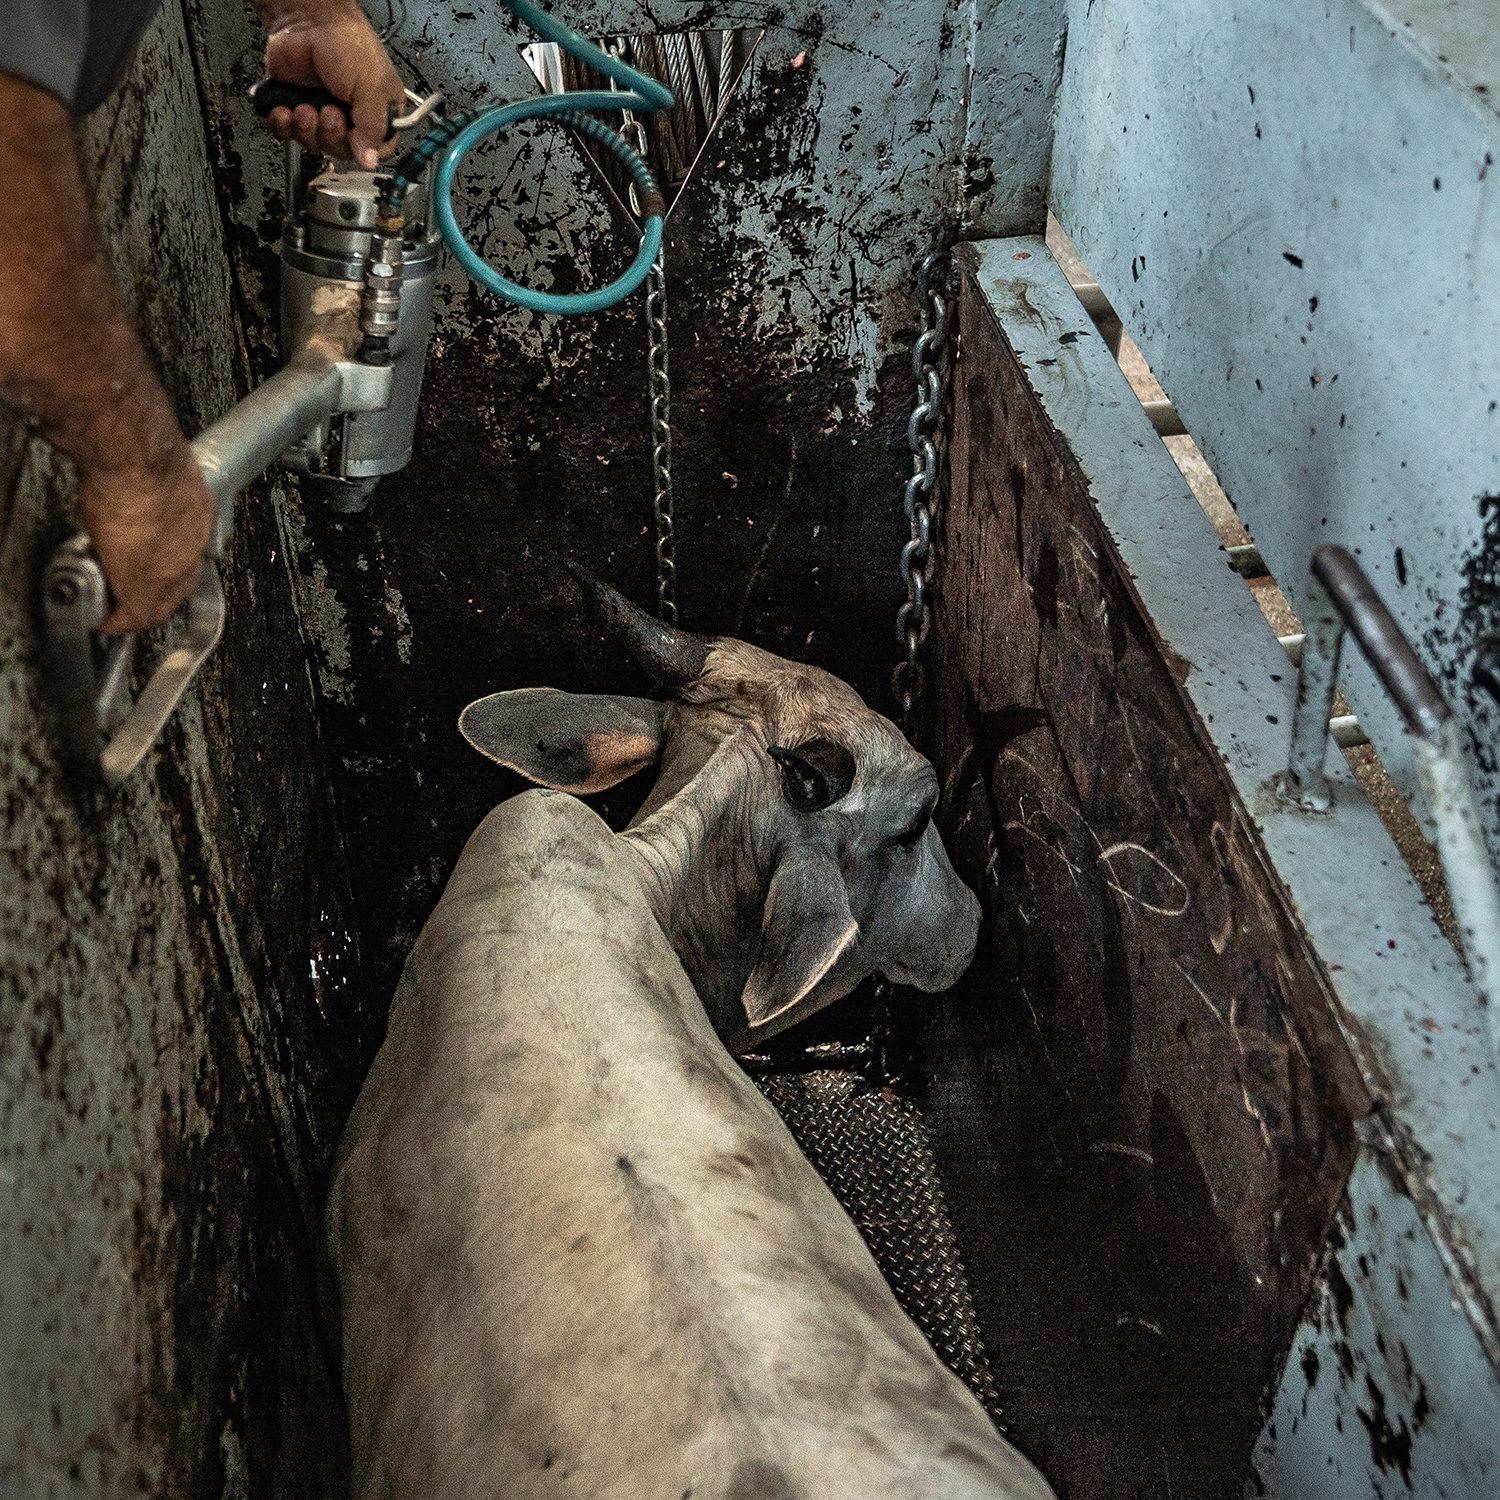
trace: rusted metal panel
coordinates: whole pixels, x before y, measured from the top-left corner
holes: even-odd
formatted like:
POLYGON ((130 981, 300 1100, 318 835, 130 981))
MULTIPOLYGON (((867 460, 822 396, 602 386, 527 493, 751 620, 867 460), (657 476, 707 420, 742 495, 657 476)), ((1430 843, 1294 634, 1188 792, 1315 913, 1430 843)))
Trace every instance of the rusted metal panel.
MULTIPOLYGON (((1353 1120, 1369 1106, 1323 986, 1214 745, 1180 686, 1187 660, 1161 646, 1069 445, 1059 438, 976 279, 977 254, 961 246, 960 347, 954 380, 950 489, 940 535, 928 748, 944 780, 947 830, 959 869, 981 892, 987 919, 975 968, 931 1024, 929 1069, 955 1214, 1011 1435, 1073 1496, 1141 1492, 1225 1495, 1240 1481, 1266 1393, 1288 1345, 1356 1151, 1353 1120)), ((1017 257, 1047 254, 1038 240, 1014 240, 1017 257)))
MULTIPOLYGON (((76 523, 69 476, 33 441, 16 484, 7 483, 0 588, 0 1184, 0 1493, 30 1496, 337 1494, 342 1483, 338 1386, 316 1313, 313 1249, 323 1162, 361 1064, 359 1022, 333 983, 321 1013, 308 965, 353 941, 347 881, 320 750, 285 546, 266 490, 246 495, 226 576, 232 618, 218 655, 146 766, 116 795, 82 793, 61 781, 39 676, 35 586, 51 549, 76 523)), ((80 132, 78 145, 109 254, 163 381, 190 433, 229 407, 244 372, 182 10, 167 4, 150 27, 132 76, 80 132)))
POLYGON ((1424 1224, 1389 1156, 1376 1144, 1362 1150, 1330 1237, 1328 1256, 1301 1322, 1254 1458, 1251 1493, 1284 1500, 1411 1495, 1452 1500, 1489 1500, 1500 1483, 1500 1380, 1448 1293, 1446 1276, 1424 1224))
POLYGON ((1500 1135, 1500 1075, 1470 981, 1378 816, 1340 756, 1332 753, 1324 770, 1336 789, 1329 815, 1307 816, 1276 797, 1269 783, 1286 766, 1294 683, 1281 648, 1249 593, 1228 575, 1218 539, 1108 353, 1089 333, 1082 310, 1040 241, 1027 237, 977 246, 978 280, 1039 403, 1072 452, 1141 604, 1234 788, 1320 968, 1348 1047, 1380 1112, 1404 1187, 1421 1216, 1446 1281, 1441 1291, 1462 1309, 1473 1340, 1492 1364, 1500 1365, 1500 1180, 1493 1168, 1500 1135))
MULTIPOLYGON (((1040 228, 1061 6, 1038 0, 987 7, 930 0, 859 9, 818 0, 720 5, 621 2, 564 4, 555 13, 588 35, 726 26, 765 29, 764 39, 666 224, 679 582, 684 625, 735 634, 838 670, 874 703, 886 706, 897 578, 916 257, 953 237, 965 216, 992 231, 1040 228)), ((413 463, 378 490, 365 517, 333 518, 315 500, 289 501, 304 619, 311 637, 345 824, 361 867, 383 871, 360 892, 371 957, 370 994, 385 997, 470 828, 494 802, 520 785, 498 768, 473 763, 452 729, 461 705, 487 691, 541 682, 589 690, 624 687, 620 664, 587 637, 541 558, 564 553, 644 602, 654 596, 644 323, 639 298, 596 317, 554 319, 496 303, 449 265, 438 274, 434 335, 413 463)), ((517 280, 558 289, 597 284, 616 274, 626 251, 593 178, 567 137, 548 127, 526 128, 475 154, 461 174, 458 213, 482 250, 517 280)), ((193 1, 194 35, 252 353, 262 374, 274 363, 275 243, 282 171, 276 150, 242 105, 262 44, 242 6, 193 1)), ((390 45, 414 85, 440 88, 459 106, 537 91, 518 49, 527 39, 495 0, 407 0, 408 20, 390 45)))

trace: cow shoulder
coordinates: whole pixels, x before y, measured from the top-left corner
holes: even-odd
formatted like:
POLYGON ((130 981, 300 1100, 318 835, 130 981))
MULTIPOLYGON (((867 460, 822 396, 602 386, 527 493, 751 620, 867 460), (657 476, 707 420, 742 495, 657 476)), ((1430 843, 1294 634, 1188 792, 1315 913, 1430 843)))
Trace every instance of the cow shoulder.
POLYGON ((526 887, 592 886, 634 872, 635 865, 607 824, 592 808, 570 794, 537 788, 514 796, 491 810, 470 838, 449 881, 443 900, 467 900, 508 889, 518 896, 526 887))

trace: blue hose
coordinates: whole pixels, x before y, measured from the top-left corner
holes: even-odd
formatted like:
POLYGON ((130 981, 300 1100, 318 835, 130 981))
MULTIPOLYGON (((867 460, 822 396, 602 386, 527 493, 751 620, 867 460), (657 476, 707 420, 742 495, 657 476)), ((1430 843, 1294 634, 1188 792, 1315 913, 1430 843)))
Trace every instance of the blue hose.
POLYGON ((434 193, 435 220, 446 244, 473 279, 499 296, 534 311, 558 314, 595 313, 630 295, 645 278, 658 253, 662 237, 664 205, 652 175, 637 153, 614 131, 585 114, 585 110, 653 112, 673 108, 673 95, 663 85, 612 57, 525 0, 502 0, 503 4, 540 35, 623 86, 622 92, 584 91, 542 97, 493 107, 452 121, 424 141, 418 151, 428 156, 448 145, 437 168, 434 193), (640 248, 628 270, 613 283, 592 291, 566 295, 541 292, 517 285, 490 267, 468 243, 456 221, 451 192, 459 163, 480 139, 524 119, 551 117, 607 146, 631 174, 646 215, 640 248))

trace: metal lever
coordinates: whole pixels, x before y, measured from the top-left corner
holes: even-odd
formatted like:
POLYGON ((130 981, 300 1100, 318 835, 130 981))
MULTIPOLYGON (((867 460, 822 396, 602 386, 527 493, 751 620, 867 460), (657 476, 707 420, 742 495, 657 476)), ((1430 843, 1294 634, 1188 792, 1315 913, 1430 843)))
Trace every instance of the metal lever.
POLYGON ((295 358, 204 432, 191 445, 216 506, 215 523, 197 588, 186 606, 186 633, 158 666, 138 699, 123 712, 124 689, 133 656, 135 637, 117 637, 106 650, 102 667, 95 665, 95 633, 108 611, 108 585, 86 534, 80 532, 58 548, 43 575, 43 596, 48 690, 54 705, 63 762, 68 771, 116 785, 138 766, 222 633, 225 603, 216 563, 231 533, 235 496, 288 448, 336 412, 382 410, 390 402, 393 368, 364 365, 348 357, 361 340, 356 318, 346 311, 324 316, 295 358))
POLYGON ((1327 814, 1334 803, 1323 770, 1345 630, 1353 637, 1403 715, 1437 835, 1437 842, 1470 972, 1485 1007, 1492 1045, 1500 1046, 1500 896, 1478 816, 1457 720, 1427 671, 1354 557, 1344 547, 1319 547, 1312 559, 1303 614, 1305 631, 1292 729, 1289 766, 1278 787, 1285 799, 1306 811, 1327 814))

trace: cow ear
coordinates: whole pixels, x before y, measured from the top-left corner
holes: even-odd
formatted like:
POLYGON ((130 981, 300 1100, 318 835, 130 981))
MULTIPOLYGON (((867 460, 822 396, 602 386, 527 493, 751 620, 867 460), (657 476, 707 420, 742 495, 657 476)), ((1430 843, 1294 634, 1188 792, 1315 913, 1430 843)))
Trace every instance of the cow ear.
POLYGON ((851 912, 846 888, 835 857, 824 851, 801 850, 783 857, 773 874, 764 911, 761 952, 741 997, 751 1029, 765 1025, 804 998, 860 936, 851 912))
POLYGON ((658 760, 662 746, 665 705, 639 698, 572 694, 540 687, 497 693, 469 704, 460 715, 459 727, 466 740, 483 754, 545 786, 579 795, 602 791, 658 760))

